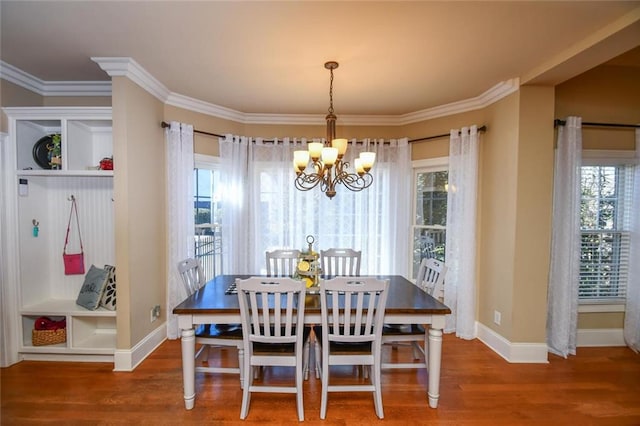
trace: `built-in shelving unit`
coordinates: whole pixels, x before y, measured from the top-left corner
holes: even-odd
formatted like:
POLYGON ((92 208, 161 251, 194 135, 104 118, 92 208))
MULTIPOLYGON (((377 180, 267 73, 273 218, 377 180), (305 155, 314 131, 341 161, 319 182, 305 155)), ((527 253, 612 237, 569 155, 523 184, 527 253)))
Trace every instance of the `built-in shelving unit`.
MULTIPOLYGON (((18 350, 22 359, 45 359, 112 360, 116 345, 116 312, 100 308, 92 312, 74 303, 84 280, 84 275, 65 275, 62 256, 72 197, 76 198, 85 259, 85 271, 93 264, 101 268, 106 264, 115 265, 115 241, 113 205, 113 170, 100 170, 100 160, 113 157, 111 108, 43 107, 39 108, 4 108, 9 124, 9 142, 3 164, 10 174, 6 207, 7 222, 16 226, 7 230, 7 237, 16 243, 15 251, 9 254, 8 265, 13 268, 16 279, 15 290, 19 304, 16 324, 20 337, 18 350), (31 336, 36 319, 45 316, 55 320, 66 319, 67 342, 51 345, 33 346, 31 336), (51 141, 54 135, 60 135, 60 157, 52 166, 45 154, 49 151, 41 140, 51 141), (37 222, 38 230, 33 229, 37 222)), ((73 227, 67 252, 80 252, 78 240, 73 227)))

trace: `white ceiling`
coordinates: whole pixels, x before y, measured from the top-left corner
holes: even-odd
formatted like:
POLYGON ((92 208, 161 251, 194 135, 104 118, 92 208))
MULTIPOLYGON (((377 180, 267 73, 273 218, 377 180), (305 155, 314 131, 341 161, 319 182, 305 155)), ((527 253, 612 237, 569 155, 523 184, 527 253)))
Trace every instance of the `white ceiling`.
POLYGON ((334 81, 334 104, 336 115, 402 115, 477 97, 501 82, 518 78, 521 84, 556 84, 628 51, 626 55, 614 60, 617 65, 640 66, 640 1, 579 1, 557 2, 526 1, 474 2, 390 1, 286 1, 216 1, 42 2, 1 0, 0 4, 1 26, 0 60, 44 81, 94 81, 110 79, 90 57, 130 57, 174 93, 244 113, 299 114, 325 113, 328 107, 329 73, 323 65, 328 59, 340 62, 334 81))

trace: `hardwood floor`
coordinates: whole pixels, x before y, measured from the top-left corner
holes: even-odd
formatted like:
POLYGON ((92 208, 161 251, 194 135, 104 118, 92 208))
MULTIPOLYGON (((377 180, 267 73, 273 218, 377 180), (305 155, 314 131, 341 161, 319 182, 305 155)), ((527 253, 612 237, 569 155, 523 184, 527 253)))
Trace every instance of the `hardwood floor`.
MULTIPOLYGON (((440 404, 437 409, 429 409, 424 389, 427 378, 426 370, 399 370, 382 372, 385 419, 380 421, 375 415, 371 393, 330 394, 326 421, 319 420, 321 382, 312 376, 305 384, 305 424, 340 425, 366 425, 375 424, 400 425, 640 425, 640 357, 627 348, 579 348, 577 356, 566 359, 550 355, 550 364, 509 364, 479 341, 464 341, 447 334, 444 338, 440 404)), ((111 372, 112 365, 100 363, 63 363, 25 361, 1 370, 1 425, 51 424, 70 425, 125 424, 154 425, 203 424, 210 425, 297 424, 295 396, 280 394, 253 394, 248 419, 239 420, 241 392, 237 375, 196 375, 197 396, 195 407, 191 412, 184 409, 179 341, 166 341, 132 373, 111 372)), ((272 370, 265 373, 263 380, 281 380, 290 374, 284 370, 272 370)), ((384 356, 410 356, 409 348, 399 348, 396 352, 386 347, 384 356)), ((235 353, 227 349, 221 362, 234 362, 235 353)), ((350 367, 338 373, 352 374, 350 367)))

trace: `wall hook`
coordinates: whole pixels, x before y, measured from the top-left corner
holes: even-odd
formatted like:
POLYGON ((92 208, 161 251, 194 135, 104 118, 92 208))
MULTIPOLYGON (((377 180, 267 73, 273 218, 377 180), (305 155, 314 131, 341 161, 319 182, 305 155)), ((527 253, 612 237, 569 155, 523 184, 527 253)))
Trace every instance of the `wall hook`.
POLYGON ((69 198, 68 196, 68 201, 75 201, 75 197, 72 193, 69 198))

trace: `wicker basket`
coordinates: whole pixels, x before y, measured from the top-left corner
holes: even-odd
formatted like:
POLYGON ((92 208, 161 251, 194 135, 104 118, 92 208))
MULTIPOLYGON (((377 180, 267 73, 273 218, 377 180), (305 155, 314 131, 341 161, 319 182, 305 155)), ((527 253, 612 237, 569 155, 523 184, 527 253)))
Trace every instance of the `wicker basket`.
POLYGON ((55 330, 32 330, 32 344, 35 346, 41 346, 57 344, 66 342, 66 328, 63 328, 55 330))

